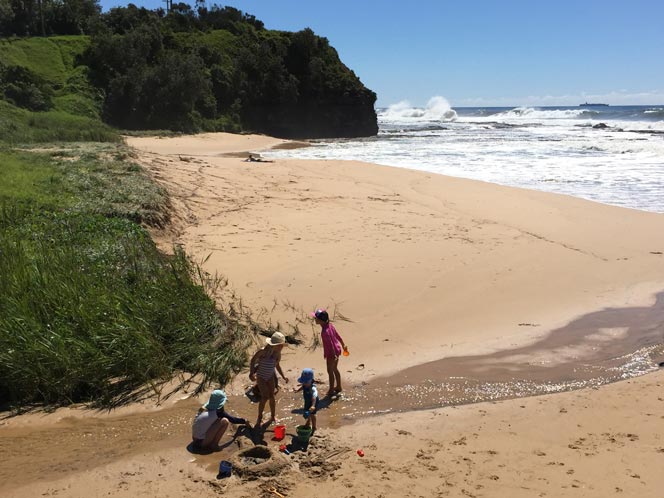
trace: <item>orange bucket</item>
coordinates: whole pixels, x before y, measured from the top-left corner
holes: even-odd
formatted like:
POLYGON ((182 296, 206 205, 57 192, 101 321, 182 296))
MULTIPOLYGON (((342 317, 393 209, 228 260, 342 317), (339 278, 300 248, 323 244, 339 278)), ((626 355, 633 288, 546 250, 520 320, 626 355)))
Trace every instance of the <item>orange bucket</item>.
POLYGON ((274 428, 274 436, 275 440, 281 441, 285 436, 286 430, 286 426, 284 425, 276 425, 274 428))

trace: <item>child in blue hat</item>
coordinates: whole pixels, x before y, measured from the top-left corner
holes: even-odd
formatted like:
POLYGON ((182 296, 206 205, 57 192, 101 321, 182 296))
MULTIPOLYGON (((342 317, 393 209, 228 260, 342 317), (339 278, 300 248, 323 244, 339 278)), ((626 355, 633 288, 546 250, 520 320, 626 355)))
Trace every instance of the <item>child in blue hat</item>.
POLYGON ((305 426, 312 428, 312 435, 316 428, 316 413, 319 401, 317 388, 315 387, 314 372, 312 368, 305 368, 302 372, 298 380, 301 385, 296 391, 297 392, 301 390, 303 392, 304 406, 304 416, 306 420, 305 426))

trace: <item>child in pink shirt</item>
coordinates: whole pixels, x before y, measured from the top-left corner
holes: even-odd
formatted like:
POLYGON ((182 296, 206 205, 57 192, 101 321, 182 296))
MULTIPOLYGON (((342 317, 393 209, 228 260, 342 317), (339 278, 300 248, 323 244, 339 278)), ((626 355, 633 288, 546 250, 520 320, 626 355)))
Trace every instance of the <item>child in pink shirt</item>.
POLYGON ((342 391, 340 372, 338 368, 338 364, 339 358, 343 351, 347 351, 347 347, 339 334, 330 322, 328 313, 325 310, 319 309, 311 314, 317 324, 321 326, 321 335, 323 346, 324 357, 327 364, 327 370, 329 378, 329 390, 326 396, 330 397, 342 391))

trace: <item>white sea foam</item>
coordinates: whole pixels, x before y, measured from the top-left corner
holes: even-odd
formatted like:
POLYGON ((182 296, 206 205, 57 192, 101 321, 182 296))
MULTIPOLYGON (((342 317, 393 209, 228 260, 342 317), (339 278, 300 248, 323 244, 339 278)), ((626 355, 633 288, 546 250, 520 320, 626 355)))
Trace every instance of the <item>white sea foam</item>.
POLYGON ((387 122, 410 122, 414 121, 431 122, 452 121, 457 118, 457 114, 450 106, 449 102, 441 96, 435 96, 429 100, 425 108, 412 107, 408 101, 402 101, 391 106, 379 113, 380 120, 387 122))
POLYGON ((415 109, 405 101, 379 112, 379 136, 361 139, 317 141, 307 148, 269 152, 272 157, 286 157, 328 159, 350 159, 480 180, 502 184, 567 194, 615 205, 664 213, 664 118, 646 111, 660 111, 655 107, 610 108, 599 111, 577 108, 457 109, 456 113, 442 97, 434 97, 424 109, 415 109), (592 127, 601 122, 607 127, 592 127))
POLYGON ((502 112, 495 115, 496 118, 517 119, 526 119, 530 120, 535 119, 540 120, 563 119, 571 119, 586 116, 597 115, 596 111, 581 109, 565 109, 545 110, 528 107, 520 107, 502 112))

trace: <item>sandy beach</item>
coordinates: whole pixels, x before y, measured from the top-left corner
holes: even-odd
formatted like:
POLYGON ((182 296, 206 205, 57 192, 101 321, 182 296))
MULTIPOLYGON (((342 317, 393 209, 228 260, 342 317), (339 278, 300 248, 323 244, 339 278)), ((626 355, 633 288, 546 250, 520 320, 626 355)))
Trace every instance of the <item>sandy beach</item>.
MULTIPOLYGON (((142 165, 170 192, 173 208, 172 226, 153 234, 163 251, 180 243, 207 272, 228 278, 228 290, 258 317, 277 323, 288 335, 297 331, 304 344, 286 350, 282 364, 292 385, 304 366, 324 374, 323 351, 310 348, 318 331, 305 316, 316 308, 328 308, 352 354, 340 363, 348 397, 329 407, 307 453, 273 456, 284 465, 276 476, 215 480, 217 463, 243 449, 234 443, 214 455, 195 456, 187 452, 191 419, 199 402, 179 391, 155 408, 152 401, 104 414, 77 408, 0 420, 0 451, 8 456, 0 466, 1 496, 275 496, 270 487, 287 497, 466 496, 662 496, 664 445, 661 435, 664 373, 660 371, 626 381, 564 393, 376 416, 348 417, 341 406, 354 403, 353 390, 407 369, 445 358, 491 354, 530 345, 581 316, 608 308, 650 307, 664 287, 664 215, 604 205, 570 197, 357 162, 280 160, 273 162, 244 162, 248 154, 286 143, 266 136, 206 134, 174 138, 127 138, 142 165)), ((228 387, 232 409, 251 417, 256 409, 241 395, 249 382, 244 374, 228 387)), ((522 361, 544 366, 556 364, 565 353, 583 361, 584 350, 565 351, 562 345, 522 361)), ((618 324, 600 329, 604 342, 620 341, 627 331, 618 324)), ((281 410, 297 406, 300 396, 283 389, 279 396, 281 410)), ((298 415, 286 417, 291 433, 298 415)), ((653 333, 664 336, 661 322, 653 333)))

